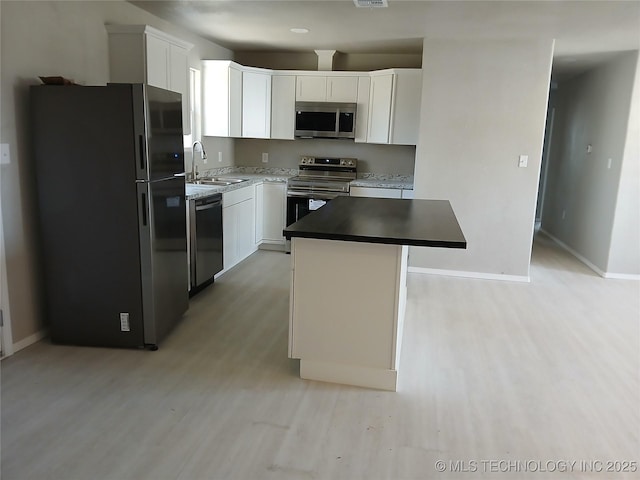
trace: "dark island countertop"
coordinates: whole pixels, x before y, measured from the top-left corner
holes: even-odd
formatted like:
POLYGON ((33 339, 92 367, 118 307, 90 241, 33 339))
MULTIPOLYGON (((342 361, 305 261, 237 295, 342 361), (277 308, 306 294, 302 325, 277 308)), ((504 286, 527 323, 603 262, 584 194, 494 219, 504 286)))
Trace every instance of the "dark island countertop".
POLYGON ((319 209, 309 214, 284 229, 284 236, 288 239, 295 237, 388 244, 466 249, 466 240, 448 200, 396 199, 357 197, 344 197, 335 198, 319 209))

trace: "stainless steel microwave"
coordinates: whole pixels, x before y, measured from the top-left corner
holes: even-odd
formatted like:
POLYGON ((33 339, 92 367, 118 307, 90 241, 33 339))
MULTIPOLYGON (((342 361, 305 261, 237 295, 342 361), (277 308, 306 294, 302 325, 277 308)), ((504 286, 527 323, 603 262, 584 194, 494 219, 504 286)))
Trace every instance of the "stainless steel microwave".
POLYGON ((296 102, 295 107, 295 138, 342 138, 351 139, 355 138, 355 133, 356 125, 355 121, 356 115, 356 103, 312 102, 296 102))

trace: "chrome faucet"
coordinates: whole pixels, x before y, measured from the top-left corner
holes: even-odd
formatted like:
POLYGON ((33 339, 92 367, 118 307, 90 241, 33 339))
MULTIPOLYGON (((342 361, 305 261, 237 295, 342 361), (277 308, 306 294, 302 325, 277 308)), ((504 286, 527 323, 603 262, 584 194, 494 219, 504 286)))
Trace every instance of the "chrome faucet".
POLYGON ((197 176, 197 166, 195 161, 196 145, 200 145, 201 160, 202 159, 207 159, 207 155, 204 149, 204 148, 203 144, 199 141, 195 141, 193 144, 192 149, 192 159, 191 180, 195 180, 197 176))

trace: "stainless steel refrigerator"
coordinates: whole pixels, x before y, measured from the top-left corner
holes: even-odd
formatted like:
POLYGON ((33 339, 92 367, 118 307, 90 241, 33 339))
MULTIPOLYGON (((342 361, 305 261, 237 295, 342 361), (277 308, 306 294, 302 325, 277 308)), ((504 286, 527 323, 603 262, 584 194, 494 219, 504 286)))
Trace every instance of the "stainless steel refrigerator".
POLYGON ((184 160, 181 95, 158 88, 136 84, 115 84, 104 86, 33 86, 30 91, 31 128, 28 133, 33 149, 34 169, 37 185, 37 202, 45 316, 52 342, 66 344, 123 347, 146 347, 154 349, 179 321, 188 306, 188 286, 184 160))

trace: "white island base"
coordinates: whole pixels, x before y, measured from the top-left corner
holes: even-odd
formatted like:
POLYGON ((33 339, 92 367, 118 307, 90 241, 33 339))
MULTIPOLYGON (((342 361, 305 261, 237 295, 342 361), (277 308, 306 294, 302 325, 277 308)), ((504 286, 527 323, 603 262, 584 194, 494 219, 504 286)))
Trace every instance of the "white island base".
POLYGON ((300 359, 300 378, 396 391, 403 323, 406 300, 407 246, 294 237, 291 243, 292 270, 291 284, 289 339, 289 357, 300 359))

